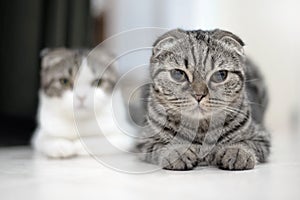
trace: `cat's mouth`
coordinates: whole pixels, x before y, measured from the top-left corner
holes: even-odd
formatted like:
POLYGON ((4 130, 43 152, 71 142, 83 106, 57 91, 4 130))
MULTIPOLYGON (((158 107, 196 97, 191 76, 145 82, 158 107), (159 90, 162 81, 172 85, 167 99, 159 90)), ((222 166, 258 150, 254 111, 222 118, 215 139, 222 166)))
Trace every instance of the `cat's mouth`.
POLYGON ((206 115, 206 113, 204 109, 203 109, 198 106, 193 106, 195 107, 191 107, 181 112, 182 117, 186 118, 195 119, 200 119, 205 117, 206 115))
POLYGON ((190 110, 194 113, 198 113, 202 116, 207 116, 212 114, 213 112, 214 114, 214 109, 212 109, 212 107, 206 102, 208 101, 203 100, 199 102, 197 102, 195 103, 190 110))
POLYGON ((208 110, 204 108, 204 106, 199 103, 197 103, 195 104, 186 110, 186 112, 190 113, 191 111, 191 114, 199 114, 203 115, 208 112, 208 110))
POLYGON ((197 106, 197 111, 201 114, 203 115, 207 113, 208 111, 208 110, 204 108, 204 106, 199 103, 197 106))
POLYGON ((77 110, 86 110, 87 109, 86 105, 82 104, 77 104, 79 105, 74 105, 74 108, 77 110))

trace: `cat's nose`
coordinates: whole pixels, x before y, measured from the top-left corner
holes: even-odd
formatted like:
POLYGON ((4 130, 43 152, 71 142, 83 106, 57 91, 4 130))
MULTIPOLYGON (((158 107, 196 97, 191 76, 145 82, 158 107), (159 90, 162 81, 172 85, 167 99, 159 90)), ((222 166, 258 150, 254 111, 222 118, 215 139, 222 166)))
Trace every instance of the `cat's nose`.
POLYGON ((86 96, 82 95, 76 95, 79 100, 79 101, 83 102, 86 98, 86 96))
POLYGON ((198 103, 207 95, 205 94, 196 94, 194 95, 195 99, 199 102, 198 103))

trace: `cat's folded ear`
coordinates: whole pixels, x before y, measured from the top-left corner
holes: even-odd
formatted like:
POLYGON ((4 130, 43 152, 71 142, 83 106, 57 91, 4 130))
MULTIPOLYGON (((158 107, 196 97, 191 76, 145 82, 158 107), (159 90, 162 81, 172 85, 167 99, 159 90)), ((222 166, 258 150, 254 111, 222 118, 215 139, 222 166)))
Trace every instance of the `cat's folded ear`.
POLYGON ((238 36, 228 31, 223 30, 219 29, 216 29, 212 31, 212 37, 213 37, 218 40, 221 41, 230 48, 234 49, 239 55, 244 56, 244 48, 243 48, 245 44, 244 43, 238 36))
POLYGON ((107 78, 113 86, 115 85, 118 79, 118 68, 119 70, 118 64, 117 57, 109 47, 101 46, 97 46, 99 47, 94 48, 88 55, 87 61, 90 66, 96 70, 94 72, 96 77, 100 77, 103 76, 107 78))
POLYGON ((40 53, 40 58, 41 56, 42 61, 41 65, 43 69, 53 66, 57 64, 63 60, 73 55, 72 51, 63 47, 59 47, 61 48, 56 48, 50 49, 52 48, 47 48, 43 49, 40 53))
POLYGON ((158 56, 161 52, 170 50, 173 47, 178 43, 178 38, 180 38, 183 34, 183 30, 179 29, 175 29, 166 33, 160 37, 155 41, 153 45, 153 49, 152 53, 154 56, 158 56))

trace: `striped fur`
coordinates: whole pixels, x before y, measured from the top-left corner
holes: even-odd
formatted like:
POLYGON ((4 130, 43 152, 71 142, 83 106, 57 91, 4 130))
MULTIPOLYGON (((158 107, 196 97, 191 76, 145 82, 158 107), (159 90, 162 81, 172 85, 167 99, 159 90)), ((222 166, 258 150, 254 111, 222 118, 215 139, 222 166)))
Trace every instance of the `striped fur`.
POLYGON ((154 44, 151 60, 150 72, 153 82, 147 89, 146 118, 146 125, 143 131, 144 138, 138 142, 137 147, 143 160, 156 164, 166 169, 177 170, 189 170, 204 162, 209 165, 214 165, 222 169, 235 170, 252 169, 257 162, 265 162, 270 152, 270 136, 263 126, 263 117, 267 102, 266 88, 258 69, 245 57, 243 49, 244 43, 235 35, 229 32, 217 29, 212 31, 186 31, 177 29, 168 32, 159 38, 154 44), (222 70, 226 72, 221 82, 214 82, 213 76, 220 74, 222 70), (170 74, 176 69, 177 77, 184 79, 179 81, 170 74))

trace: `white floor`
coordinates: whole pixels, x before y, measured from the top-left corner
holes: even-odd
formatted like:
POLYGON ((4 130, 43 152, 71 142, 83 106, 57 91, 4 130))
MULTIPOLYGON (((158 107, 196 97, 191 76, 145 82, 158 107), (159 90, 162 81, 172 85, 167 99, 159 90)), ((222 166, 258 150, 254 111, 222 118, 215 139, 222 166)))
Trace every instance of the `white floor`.
MULTIPOLYGON (((228 199, 232 200, 237 199, 273 199, 300 199, 300 136, 293 134, 274 134, 273 151, 272 156, 269 163, 257 166, 254 170, 230 172, 208 167, 200 167, 192 171, 180 172, 160 170, 151 173, 135 174, 131 174, 117 171, 105 166, 95 159, 90 157, 75 158, 67 160, 49 160, 39 156, 34 155, 31 149, 27 147, 0 148, 0 200, 15 199, 33 200, 54 199, 95 199, 99 200, 114 199, 128 199, 132 200, 151 199, 223 199, 228 199)), ((151 168, 152 166, 141 162, 125 155, 111 155, 111 160, 118 160, 118 162, 129 162, 137 169, 151 168)))

